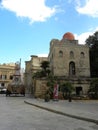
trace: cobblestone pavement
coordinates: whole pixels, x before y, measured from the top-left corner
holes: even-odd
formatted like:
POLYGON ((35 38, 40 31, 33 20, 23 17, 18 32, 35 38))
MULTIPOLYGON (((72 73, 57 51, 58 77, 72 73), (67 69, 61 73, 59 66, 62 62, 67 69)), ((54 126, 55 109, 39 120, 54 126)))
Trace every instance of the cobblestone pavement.
POLYGON ((98 130, 98 126, 97 124, 85 121, 79 120, 54 113, 44 110, 34 106, 29 105, 23 102, 28 99, 24 97, 6 97, 2 95, 0 95, 0 130, 98 130))

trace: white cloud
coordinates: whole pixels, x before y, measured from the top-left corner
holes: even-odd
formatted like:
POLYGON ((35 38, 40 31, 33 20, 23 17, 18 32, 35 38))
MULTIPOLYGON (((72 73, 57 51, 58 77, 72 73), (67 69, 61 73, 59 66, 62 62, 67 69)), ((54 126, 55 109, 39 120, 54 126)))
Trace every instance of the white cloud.
POLYGON ((98 27, 96 27, 95 32, 98 31, 98 27))
POLYGON ((95 28, 97 29, 93 29, 92 31, 85 32, 79 35, 75 34, 75 40, 76 38, 79 42, 79 44, 85 44, 86 39, 91 35, 93 35, 97 30, 98 32, 98 27, 95 28))
POLYGON ((80 13, 83 14, 94 17, 98 17, 98 0, 85 0, 85 3, 87 3, 83 6, 81 6, 81 4, 80 0, 76 0, 77 4, 76 10, 80 13))
POLYGON ((38 54, 38 57, 48 57, 48 54, 38 54))
POLYGON ((79 35, 75 34, 75 38, 79 41, 79 44, 85 44, 85 41, 89 36, 90 35, 94 34, 91 32, 85 32, 79 35))
POLYGON ((15 13, 16 15, 16 16, 20 17, 27 18, 29 19, 31 23, 38 21, 44 21, 48 18, 52 16, 54 13, 55 15, 56 10, 55 7, 51 8, 45 5, 45 0, 2 0, 1 7, 2 5, 2 8, 6 9, 15 13))

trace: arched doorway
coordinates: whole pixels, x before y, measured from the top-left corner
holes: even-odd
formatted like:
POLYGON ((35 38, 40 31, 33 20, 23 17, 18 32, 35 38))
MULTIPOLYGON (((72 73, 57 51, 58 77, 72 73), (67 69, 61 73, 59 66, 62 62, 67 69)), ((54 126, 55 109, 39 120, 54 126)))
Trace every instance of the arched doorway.
POLYGON ((69 65, 69 74, 70 76, 74 76, 75 74, 75 63, 74 62, 70 62, 69 65))
POLYGON ((76 95, 78 96, 83 93, 82 87, 81 86, 77 86, 79 87, 76 87, 76 95))

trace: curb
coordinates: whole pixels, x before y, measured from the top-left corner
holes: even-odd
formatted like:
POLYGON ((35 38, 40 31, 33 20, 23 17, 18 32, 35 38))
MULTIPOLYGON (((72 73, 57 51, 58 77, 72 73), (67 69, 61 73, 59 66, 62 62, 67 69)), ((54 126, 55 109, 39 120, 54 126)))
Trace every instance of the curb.
POLYGON ((46 110, 51 112, 65 116, 77 119, 85 121, 94 123, 98 124, 98 120, 88 118, 84 117, 77 116, 69 114, 59 111, 52 109, 41 106, 35 104, 25 101, 24 102, 24 103, 35 106, 36 107, 46 110))

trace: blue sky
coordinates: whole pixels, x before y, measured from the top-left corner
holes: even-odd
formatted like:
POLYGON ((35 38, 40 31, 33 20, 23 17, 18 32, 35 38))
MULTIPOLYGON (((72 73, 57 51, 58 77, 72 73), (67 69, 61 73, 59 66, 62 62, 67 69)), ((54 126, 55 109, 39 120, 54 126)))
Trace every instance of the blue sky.
POLYGON ((98 0, 0 0, 0 62, 1 64, 5 63, 16 62, 20 60, 21 57, 22 67, 25 67, 25 61, 31 60, 30 59, 32 54, 33 55, 37 55, 44 56, 48 55, 49 51, 50 42, 53 38, 58 39, 62 39, 62 36, 67 32, 72 32, 77 40, 79 40, 79 44, 85 44, 85 41, 88 36, 93 34, 96 31, 98 31, 98 0))

